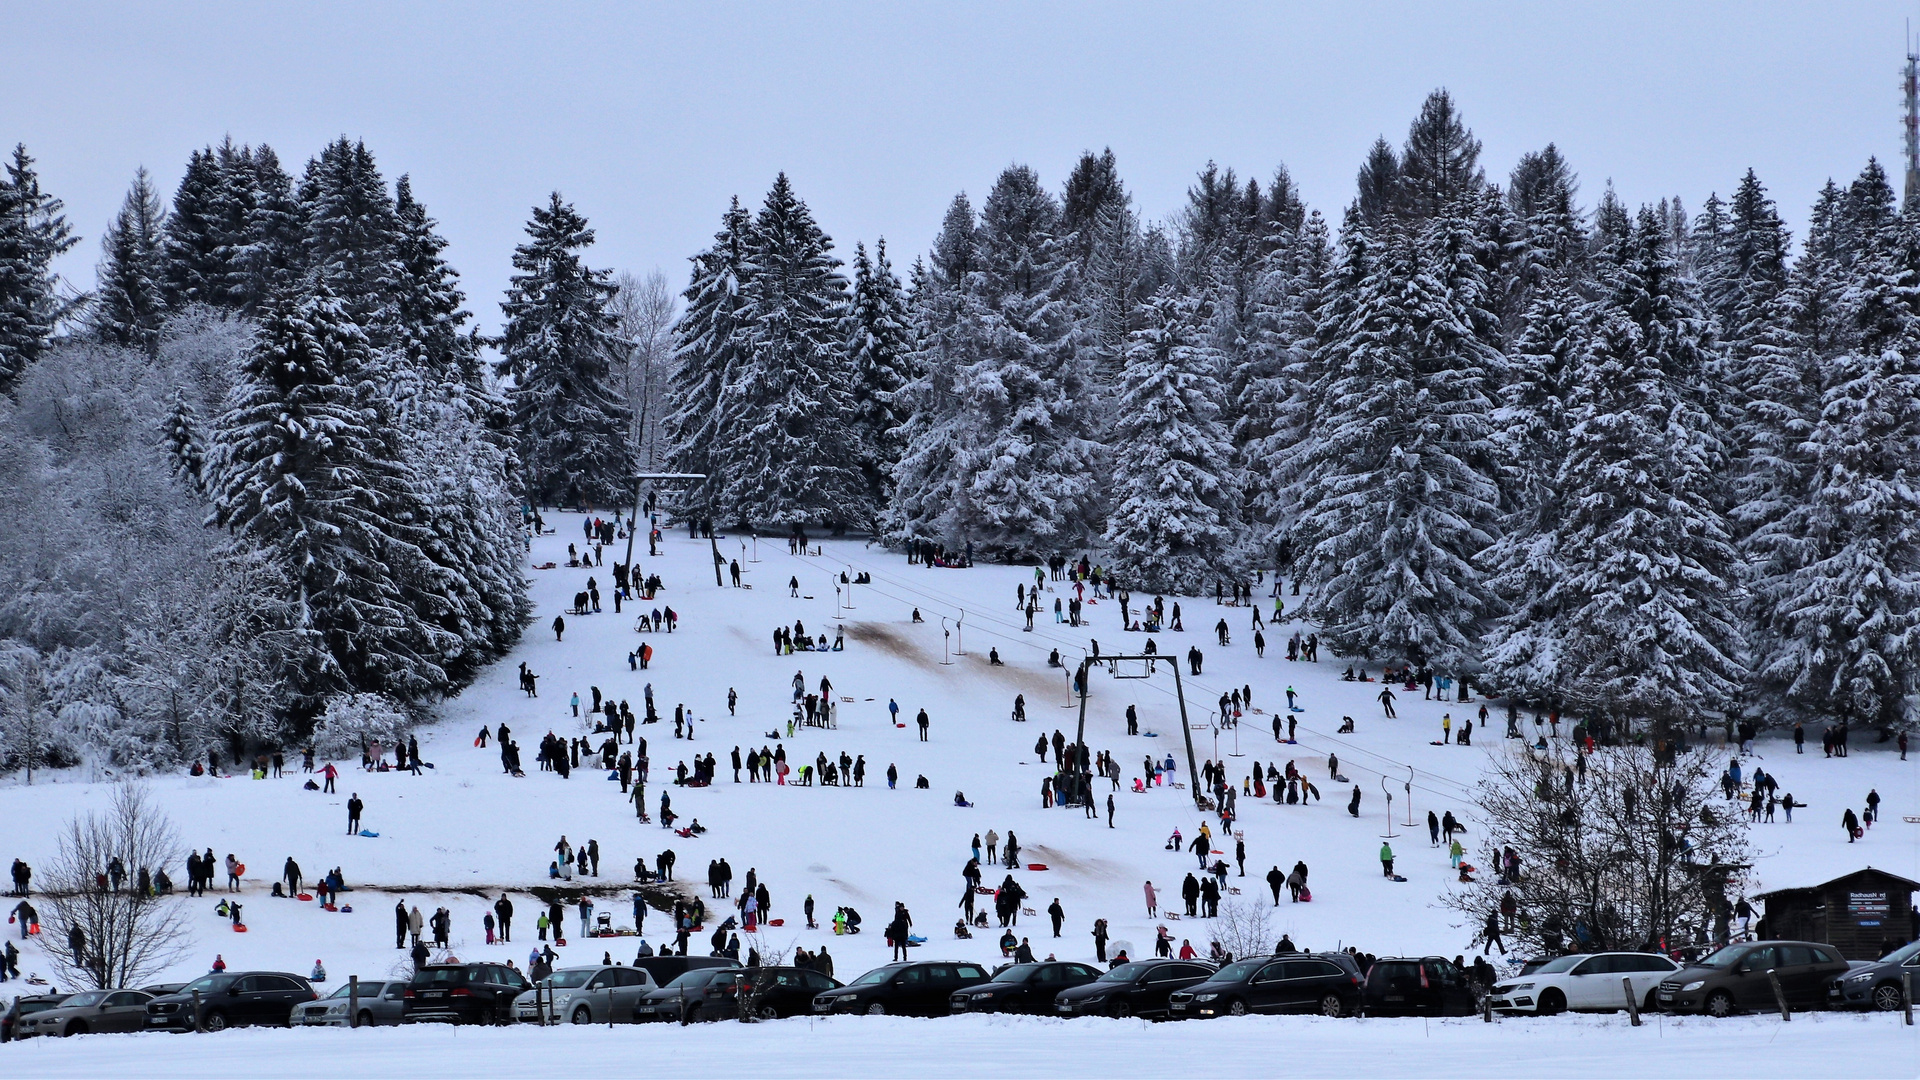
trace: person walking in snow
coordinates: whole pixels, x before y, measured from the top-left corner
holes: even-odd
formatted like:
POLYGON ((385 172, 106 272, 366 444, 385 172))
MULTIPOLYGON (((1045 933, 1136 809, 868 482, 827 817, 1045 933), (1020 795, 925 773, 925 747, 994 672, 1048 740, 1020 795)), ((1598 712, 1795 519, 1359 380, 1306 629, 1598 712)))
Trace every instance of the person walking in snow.
POLYGON ((355 791, 351 796, 347 804, 348 819, 347 830, 347 835, 353 835, 360 831, 361 825, 361 817, 364 804, 355 791))
POLYGON ((1394 877, 1393 867, 1394 859, 1394 854, 1389 843, 1383 842, 1379 855, 1383 870, 1383 876, 1390 878, 1394 877))
POLYGON ((1393 703, 1395 698, 1390 688, 1383 687, 1378 697, 1383 705, 1385 717, 1391 719, 1396 717, 1393 703))
POLYGON ((1151 881, 1147 879, 1143 888, 1148 918, 1154 918, 1158 916, 1157 899, 1157 893, 1151 881))
POLYGON ((555 633, 557 642, 562 641, 566 624, 563 616, 556 615, 552 624, 552 628, 555 633))

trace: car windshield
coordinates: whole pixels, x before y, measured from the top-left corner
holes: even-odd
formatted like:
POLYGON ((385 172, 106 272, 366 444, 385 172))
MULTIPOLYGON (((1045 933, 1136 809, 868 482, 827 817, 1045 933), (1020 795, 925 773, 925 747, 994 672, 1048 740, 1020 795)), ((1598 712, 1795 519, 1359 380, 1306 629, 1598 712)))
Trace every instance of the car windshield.
POLYGON ((1264 957, 1259 959, 1239 961, 1228 965, 1212 975, 1207 981, 1214 982, 1237 982, 1246 980, 1272 959, 1270 957, 1264 957))
POLYGON ((1697 966, 1717 968, 1731 967, 1748 952, 1749 945, 1731 945, 1722 948, 1697 962, 1697 966))
POLYGON ((383 984, 376 982, 360 982, 357 988, 351 983, 343 984, 331 993, 327 998, 347 998, 355 994, 362 998, 373 998, 379 996, 383 984))
POLYGON ((993 975, 991 981, 997 983, 1024 983, 1040 966, 1036 964, 1016 964, 1002 970, 993 975))
POLYGON ((884 967, 867 973, 854 981, 853 985, 859 986, 864 985, 872 985, 885 982, 893 976, 899 969, 892 967, 884 967))
POLYGON ((1886 963, 1903 963, 1913 958, 1920 950, 1920 940, 1916 940, 1882 957, 1879 962, 1886 963))
POLYGON ((222 974, 205 976, 190 983, 176 993, 189 994, 197 990, 203 994, 223 989, 236 980, 239 976, 222 974))
POLYGON ((1101 975, 1097 981, 1108 982, 1132 982, 1144 972, 1155 966, 1147 963, 1128 963, 1115 968, 1101 975))
POLYGON ((542 985, 557 989, 568 989, 582 987, 599 969, 571 969, 558 971, 542 981, 542 985))
POLYGON ((77 994, 67 998, 60 1003, 60 1008, 77 1007, 87 1007, 98 1005, 107 995, 108 991, 92 991, 77 994))
POLYGON ((1558 957, 1539 966, 1532 974, 1540 974, 1559 973, 1568 971, 1588 957, 1576 954, 1568 956, 1558 957))
POLYGON ((702 968, 687 971, 667 984, 667 988, 695 988, 704 986, 720 972, 728 969, 702 968))

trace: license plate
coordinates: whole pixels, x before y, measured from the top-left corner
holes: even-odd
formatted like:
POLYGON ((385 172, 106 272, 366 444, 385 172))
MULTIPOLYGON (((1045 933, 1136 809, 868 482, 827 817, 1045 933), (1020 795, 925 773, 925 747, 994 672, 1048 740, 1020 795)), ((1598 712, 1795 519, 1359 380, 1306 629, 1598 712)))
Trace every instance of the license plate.
POLYGON ((157 1017, 150 1017, 148 1022, 151 1024, 159 1025, 167 1023, 167 1018, 165 1017, 155 1016, 157 1017))
POLYGON ((1406 999, 1404 995, 1386 995, 1384 999, 1389 1002, 1404 1002, 1406 999))
POLYGON ((1658 999, 1662 1001, 1671 1001, 1674 997, 1674 993, 1670 991, 1663 991, 1658 995, 1658 999))
POLYGON ((444 998, 446 995, 446 991, 424 991, 419 994, 420 998, 435 999, 444 998))
POLYGON ((1073 1009, 1072 1005, 1062 1004, 1057 1004, 1056 1007, 1057 1011, 1064 1013, 1071 1013, 1073 1009))
POLYGON ((831 1010, 831 1005, 826 1003, 815 1003, 813 1006, 813 1011, 818 1012, 827 1012, 831 1010))

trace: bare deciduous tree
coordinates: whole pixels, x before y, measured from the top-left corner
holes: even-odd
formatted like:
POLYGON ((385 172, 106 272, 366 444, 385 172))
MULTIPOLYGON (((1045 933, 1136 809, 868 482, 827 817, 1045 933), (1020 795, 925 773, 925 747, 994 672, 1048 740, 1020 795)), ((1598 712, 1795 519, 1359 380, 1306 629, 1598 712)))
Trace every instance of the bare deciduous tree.
POLYGON ((103 988, 137 986, 181 958, 192 945, 183 904, 173 898, 142 895, 136 887, 140 870, 156 873, 184 859, 171 820, 151 802, 144 787, 125 782, 117 788, 108 809, 75 817, 63 832, 45 880, 50 929, 61 936, 49 944, 48 954, 55 967, 71 981, 103 988), (117 886, 108 876, 108 867, 118 857, 126 876, 117 886), (85 939, 79 956, 65 946, 75 927, 85 939))
POLYGON ((1449 893, 1444 904, 1465 915, 1468 928, 1479 932, 1510 890, 1518 910, 1502 942, 1548 953, 1618 949, 1666 949, 1710 942, 1724 933, 1728 882, 1748 869, 1747 827, 1739 808, 1718 790, 1719 763, 1701 750, 1657 757, 1651 749, 1628 746, 1586 755, 1582 769, 1570 756, 1521 748, 1494 756, 1477 790, 1481 817, 1494 831, 1484 843, 1487 862, 1474 882, 1449 893), (1522 867, 1518 880, 1503 880, 1499 854, 1505 846, 1513 847, 1522 867))
POLYGON ((1271 908, 1257 899, 1227 898, 1219 906, 1217 916, 1208 923, 1211 941, 1216 941, 1236 959, 1269 954, 1277 942, 1271 928, 1271 908))
POLYGON ((666 415, 662 403, 672 365, 672 329, 676 314, 676 298, 663 273, 656 268, 643 278, 624 271, 616 278, 620 290, 609 305, 618 322, 618 335, 629 344, 619 376, 633 419, 630 443, 638 470, 659 471, 665 464, 666 450, 661 429, 666 415))

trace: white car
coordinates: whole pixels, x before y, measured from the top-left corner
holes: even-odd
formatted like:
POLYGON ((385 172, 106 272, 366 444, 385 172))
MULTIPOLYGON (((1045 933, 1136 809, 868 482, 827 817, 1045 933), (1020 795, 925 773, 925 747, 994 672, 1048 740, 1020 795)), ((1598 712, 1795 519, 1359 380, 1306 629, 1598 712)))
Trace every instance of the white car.
POLYGON ((547 1023, 569 1022, 579 1024, 633 1023, 633 1008, 643 996, 657 987, 647 969, 618 966, 592 965, 557 969, 536 987, 517 996, 514 1003, 514 1017, 519 1022, 539 1023, 544 1018, 547 1023))
POLYGON ((1660 954, 1635 952, 1610 952, 1563 956, 1550 961, 1529 974, 1503 981, 1493 986, 1491 1006, 1497 1012, 1551 1015, 1564 1011, 1619 1011, 1628 1008, 1623 978, 1631 986, 1635 1003, 1644 1010, 1655 1007, 1652 996, 1660 980, 1680 969, 1677 963, 1660 954))

